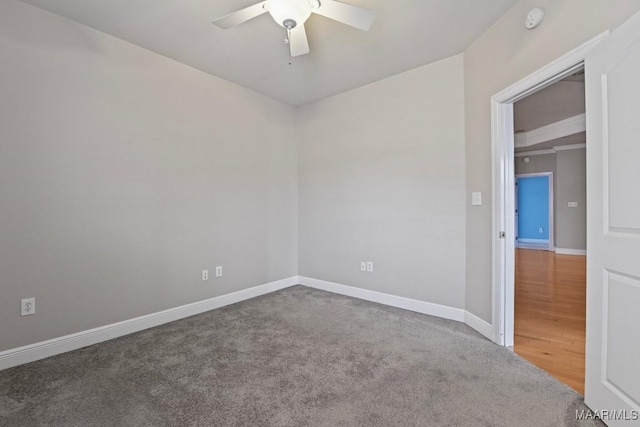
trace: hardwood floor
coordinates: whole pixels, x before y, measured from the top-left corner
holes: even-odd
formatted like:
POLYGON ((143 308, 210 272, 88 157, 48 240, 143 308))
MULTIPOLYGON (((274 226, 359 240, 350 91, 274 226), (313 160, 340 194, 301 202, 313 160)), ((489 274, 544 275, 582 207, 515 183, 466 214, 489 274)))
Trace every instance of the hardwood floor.
POLYGON ((536 250, 516 249, 515 324, 514 351, 521 356, 584 395, 585 345, 586 311, 586 256, 557 255, 553 252, 536 250))

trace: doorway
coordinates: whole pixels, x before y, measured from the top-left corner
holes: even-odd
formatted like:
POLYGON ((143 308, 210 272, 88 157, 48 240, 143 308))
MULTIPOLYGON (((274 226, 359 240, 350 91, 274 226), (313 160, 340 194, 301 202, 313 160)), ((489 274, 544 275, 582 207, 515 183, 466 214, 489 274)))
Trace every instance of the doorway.
POLYGON ((515 151, 514 165, 515 177, 515 251, 514 352, 579 392, 584 394, 586 317, 586 258, 584 254, 566 255, 567 248, 576 252, 586 252, 586 158, 585 77, 583 68, 569 76, 525 98, 514 103, 515 151), (556 239, 559 243, 557 249, 554 244, 556 239), (555 197, 559 202, 554 206, 555 197))
MULTIPOLYGON (((609 35, 607 31, 568 53, 557 60, 492 97, 492 144, 493 174, 493 242, 492 249, 493 267, 492 271, 493 281, 493 305, 492 322, 495 342, 506 347, 513 347, 514 343, 516 245, 515 244, 515 166, 516 160, 515 141, 517 137, 514 126, 514 103, 519 101, 549 86, 574 74, 584 68, 584 60, 587 53, 609 35)), ((587 119, 582 117, 567 125, 572 126, 587 119)), ((516 155, 523 157, 529 154, 525 151, 521 151, 516 155)))
POLYGON ((637 417, 640 407, 640 378, 636 359, 628 357, 639 353, 638 341, 629 338, 637 336, 640 319, 637 308, 640 303, 640 268, 637 261, 640 250, 639 198, 631 198, 640 175, 633 160, 639 152, 637 119, 640 108, 634 93, 629 87, 637 88, 637 76, 640 71, 640 13, 636 13, 610 35, 608 31, 589 41, 491 98, 492 112, 493 226, 492 252, 493 258, 493 314, 494 342, 508 346, 513 344, 513 310, 515 258, 513 181, 514 177, 514 148, 513 103, 569 75, 586 64, 586 83, 589 142, 587 152, 588 198, 588 235, 587 290, 589 295, 586 314, 587 330, 585 402, 592 410, 608 413, 607 422, 617 426, 637 417))
POLYGON ((538 250, 553 250, 553 226, 554 222, 553 207, 553 172, 548 172, 527 174, 516 174, 515 181, 515 244, 516 248, 538 250))

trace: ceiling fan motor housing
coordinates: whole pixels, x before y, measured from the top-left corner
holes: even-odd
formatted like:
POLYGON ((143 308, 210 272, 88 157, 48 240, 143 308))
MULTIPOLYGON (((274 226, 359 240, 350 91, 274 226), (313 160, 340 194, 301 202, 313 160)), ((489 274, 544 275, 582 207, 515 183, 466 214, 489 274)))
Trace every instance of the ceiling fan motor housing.
POLYGON ((264 7, 270 14, 276 23, 288 29, 292 29, 299 25, 303 24, 309 17, 313 11, 321 6, 318 0, 267 0, 264 7))

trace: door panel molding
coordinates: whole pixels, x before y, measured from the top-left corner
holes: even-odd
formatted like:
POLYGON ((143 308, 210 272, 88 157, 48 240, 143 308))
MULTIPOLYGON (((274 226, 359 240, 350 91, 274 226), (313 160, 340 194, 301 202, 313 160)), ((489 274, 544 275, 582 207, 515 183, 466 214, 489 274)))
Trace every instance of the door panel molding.
POLYGON ((640 173, 635 163, 640 152, 637 142, 640 138, 640 129, 637 118, 640 113, 637 97, 639 87, 636 75, 640 75, 640 13, 636 13, 585 57, 587 114, 587 237, 590 250, 587 262, 587 317, 585 403, 594 411, 615 411, 634 418, 607 418, 602 420, 611 427, 630 425, 628 419, 636 420, 630 424, 637 425, 640 414, 640 330, 640 229, 640 198, 637 189, 640 173))

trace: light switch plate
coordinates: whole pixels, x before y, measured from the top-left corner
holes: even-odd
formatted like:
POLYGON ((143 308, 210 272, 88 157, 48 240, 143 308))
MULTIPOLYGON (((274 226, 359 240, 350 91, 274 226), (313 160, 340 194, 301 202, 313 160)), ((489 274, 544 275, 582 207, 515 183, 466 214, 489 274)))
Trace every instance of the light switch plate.
POLYGON ((478 206, 482 205, 482 193, 480 192, 473 192, 472 195, 472 205, 474 206, 478 206))

